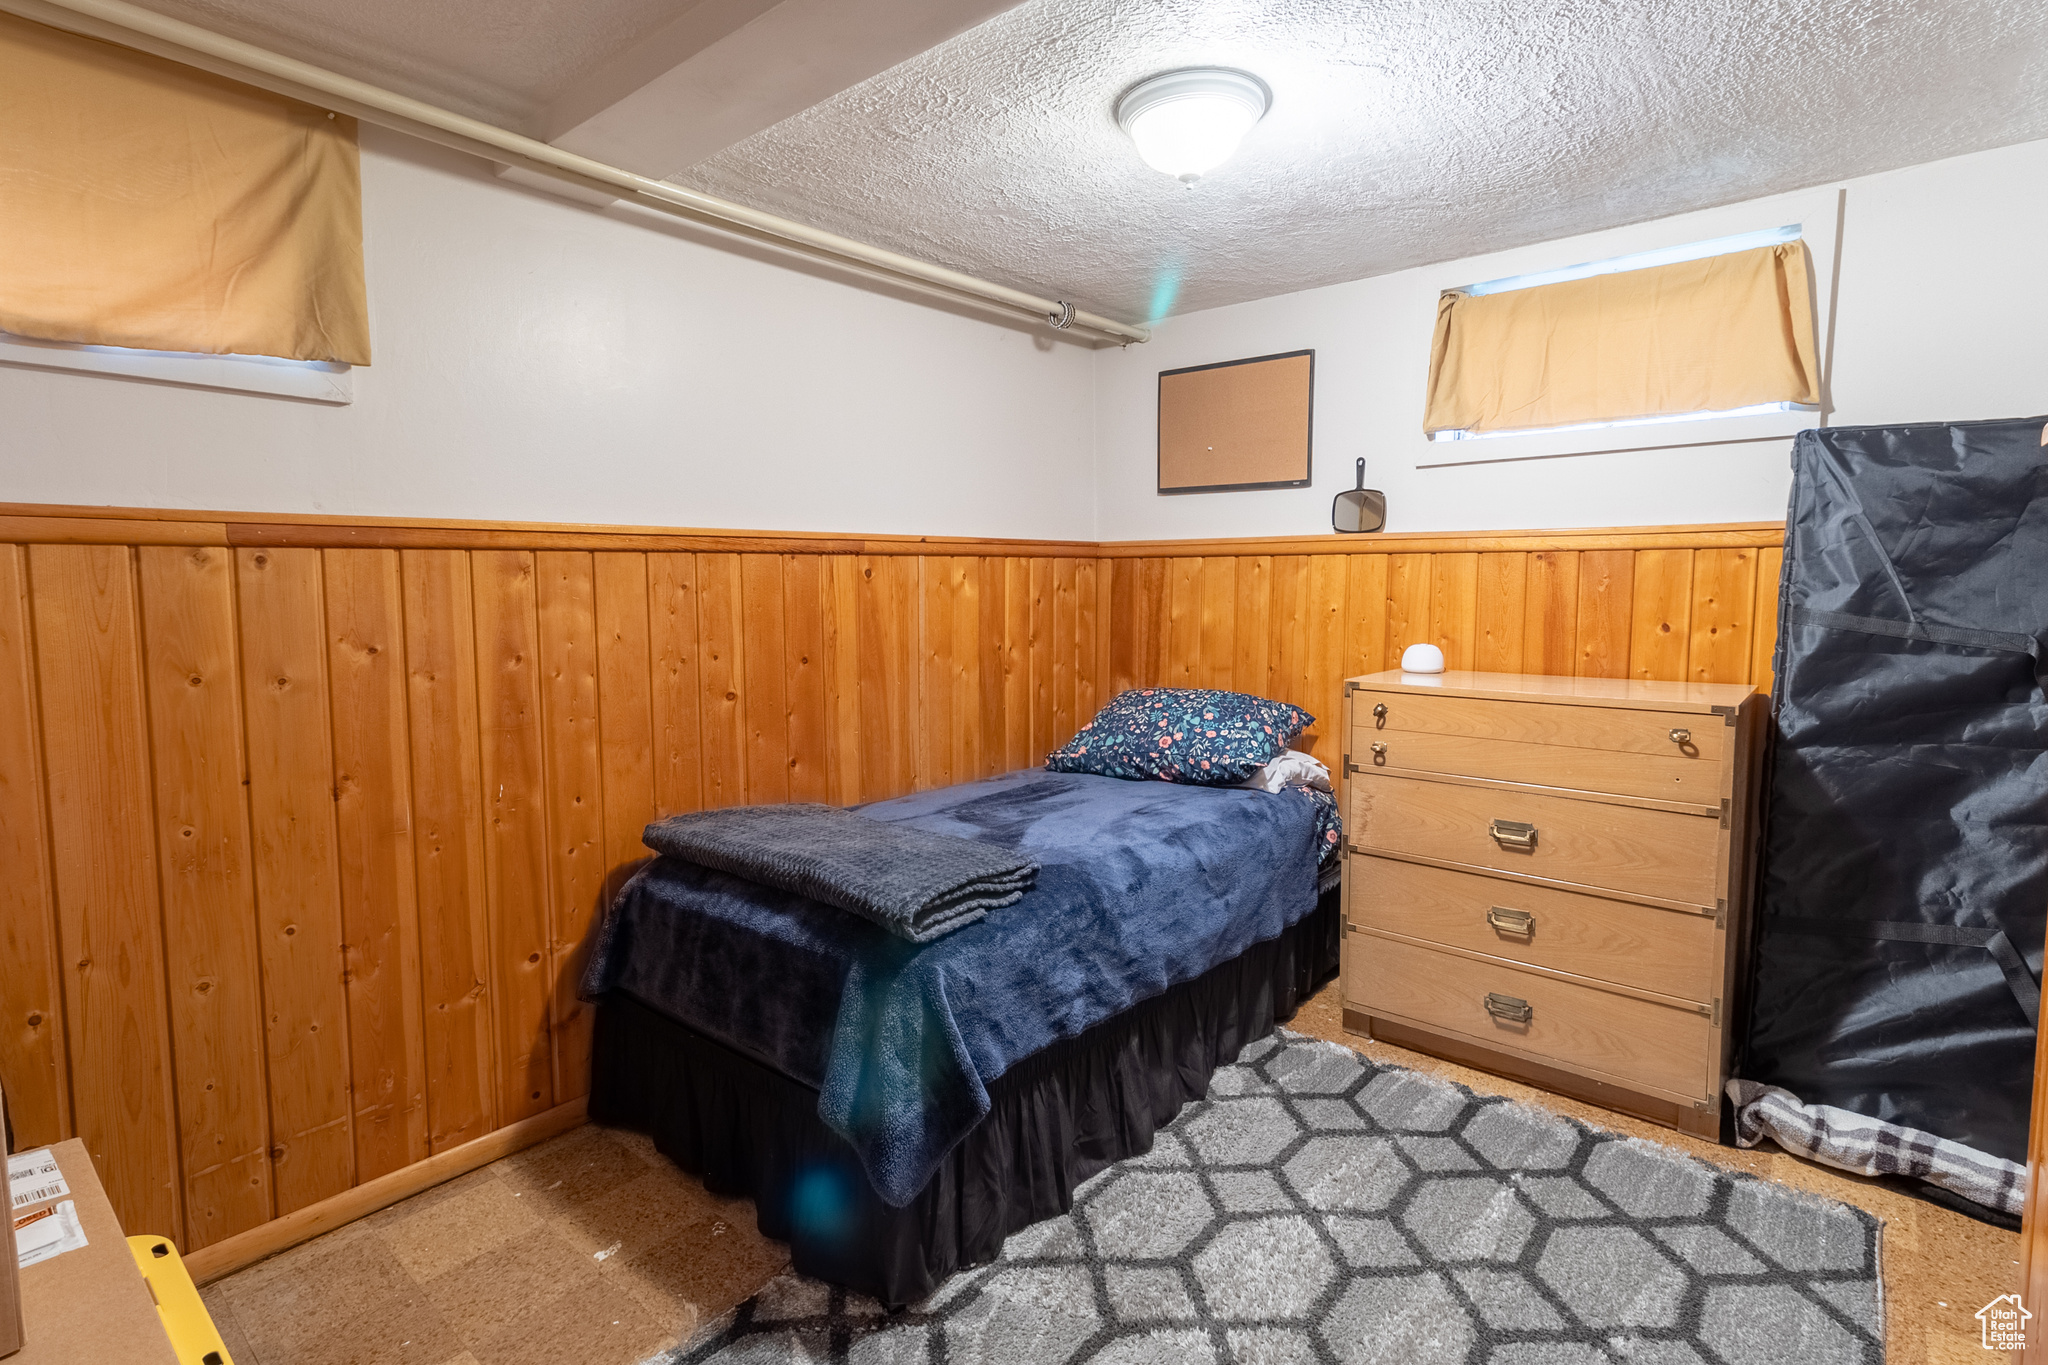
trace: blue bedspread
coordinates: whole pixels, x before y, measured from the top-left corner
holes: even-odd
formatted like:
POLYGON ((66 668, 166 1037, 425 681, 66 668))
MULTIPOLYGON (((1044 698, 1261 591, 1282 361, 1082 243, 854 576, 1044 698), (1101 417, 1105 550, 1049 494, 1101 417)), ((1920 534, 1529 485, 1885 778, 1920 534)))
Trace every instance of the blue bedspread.
POLYGON ((878 1195, 898 1207, 915 1198, 946 1153, 989 1111, 988 1085, 1016 1062, 1276 936, 1315 909, 1321 827, 1317 805, 1304 793, 1194 787, 1030 770, 865 806, 862 814, 1026 852, 1042 864, 1036 884, 1021 900, 931 944, 912 944, 838 909, 674 859, 657 859, 626 885, 605 920, 584 981, 586 999, 618 989, 820 1090, 819 1116, 855 1148, 878 1195))

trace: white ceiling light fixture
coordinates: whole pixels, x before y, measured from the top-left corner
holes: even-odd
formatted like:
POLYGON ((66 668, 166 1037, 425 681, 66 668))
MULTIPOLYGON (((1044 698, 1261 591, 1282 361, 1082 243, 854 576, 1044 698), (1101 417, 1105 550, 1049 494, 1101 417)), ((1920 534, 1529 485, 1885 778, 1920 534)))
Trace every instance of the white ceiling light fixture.
POLYGON ((1147 164, 1190 185, 1227 159, 1271 105, 1271 90, 1261 79, 1246 72, 1225 68, 1190 68, 1158 74, 1139 83, 1119 97, 1114 116, 1147 164))

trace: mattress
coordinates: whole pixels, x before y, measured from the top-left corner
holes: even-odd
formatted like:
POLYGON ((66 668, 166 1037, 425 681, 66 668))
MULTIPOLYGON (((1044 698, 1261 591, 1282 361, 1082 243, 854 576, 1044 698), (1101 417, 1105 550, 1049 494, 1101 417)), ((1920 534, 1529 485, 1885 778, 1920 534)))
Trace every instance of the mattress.
POLYGON ((1313 913, 1277 937, 1020 1062, 990 1084, 991 1110, 943 1159, 916 1198, 899 1208, 884 1203, 868 1185, 853 1149, 817 1118, 817 1091, 625 996, 612 996, 596 1015, 590 1108, 593 1121, 648 1132, 658 1149, 718 1194, 751 1199, 761 1232, 789 1245, 792 1265, 807 1275, 869 1294, 891 1308, 920 1301, 956 1270, 993 1260, 1008 1237, 1032 1224, 1071 1211, 1075 1189, 1109 1164, 1151 1152, 1156 1132, 1188 1103, 1206 1096, 1213 1072, 1286 1019, 1338 969, 1342 922, 1338 891, 1330 890, 1313 913))
POLYGON ((626 884, 600 930, 584 985, 586 999, 627 996, 818 1092, 818 1117, 851 1146, 877 1196, 898 1208, 919 1194, 944 1156, 990 1111, 989 1084, 1026 1058, 1277 937, 1316 908, 1323 812, 1307 794, 1182 786, 1032 770, 869 805, 863 814, 1026 852, 1042 865, 1037 882, 1021 901, 931 944, 913 945, 843 911, 688 863, 659 858, 626 884))

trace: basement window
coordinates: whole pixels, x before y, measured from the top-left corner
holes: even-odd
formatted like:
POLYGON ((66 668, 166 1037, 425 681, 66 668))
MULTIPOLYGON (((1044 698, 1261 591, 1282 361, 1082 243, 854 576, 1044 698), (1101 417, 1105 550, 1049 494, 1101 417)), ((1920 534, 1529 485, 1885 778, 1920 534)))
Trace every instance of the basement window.
POLYGON ((1473 431, 1457 429, 1429 433, 1431 442, 1472 441, 1542 434, 1560 434, 1687 422, 1726 418, 1738 418, 1797 412, 1819 412, 1819 405, 1779 402, 1716 410, 1699 410, 1673 414, 1597 421, 1559 426, 1511 428, 1494 431, 1473 431))
POLYGON ((1469 285, 1455 291, 1474 298, 1557 283, 1690 261, 1802 240, 1802 225, 1794 224, 1578 264, 1549 271, 1522 274, 1469 285))
POLYGON ((97 374, 190 387, 293 398, 340 406, 353 402, 352 366, 344 363, 285 359, 265 356, 156 351, 34 339, 0 332, 0 365, 97 374))
POLYGON ((1463 286, 1442 294, 1433 346, 1425 429, 1432 443, 1460 442, 1726 419, 1762 418, 1819 411, 1810 263, 1799 224, 1794 224, 1463 286))

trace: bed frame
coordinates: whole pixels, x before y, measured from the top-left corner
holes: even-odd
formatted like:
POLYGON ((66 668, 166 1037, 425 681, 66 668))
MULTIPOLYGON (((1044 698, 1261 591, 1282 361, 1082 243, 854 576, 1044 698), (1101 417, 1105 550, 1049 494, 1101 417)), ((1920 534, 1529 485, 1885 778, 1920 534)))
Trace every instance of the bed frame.
POLYGON ((818 1091, 618 991, 598 1005, 589 1111, 593 1121, 649 1133, 657 1148, 721 1195, 752 1198, 763 1234, 788 1243, 796 1270, 870 1295, 891 1309, 923 1300, 951 1273, 994 1259, 1011 1233, 1071 1210, 1073 1189, 1108 1165, 1150 1151, 1155 1133, 1187 1103, 1205 1095, 1210 1074, 1275 1027, 1337 971, 1342 924, 1338 890, 1321 895, 1315 910, 1281 935, 1023 1060, 988 1085, 992 1110, 946 1158, 918 1198, 902 1208, 889 1207, 873 1190, 852 1147, 818 1118, 818 1091))

